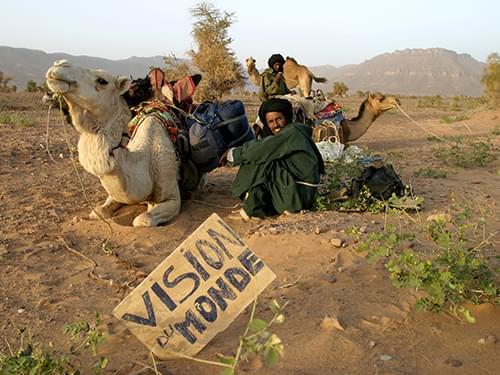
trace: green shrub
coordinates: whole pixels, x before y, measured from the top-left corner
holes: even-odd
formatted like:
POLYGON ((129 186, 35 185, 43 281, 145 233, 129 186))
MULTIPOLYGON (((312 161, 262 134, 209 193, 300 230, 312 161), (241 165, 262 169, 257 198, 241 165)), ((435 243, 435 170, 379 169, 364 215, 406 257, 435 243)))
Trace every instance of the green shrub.
POLYGON ((11 114, 7 113, 0 113, 0 123, 5 124, 11 124, 16 126, 27 127, 31 127, 35 126, 36 122, 36 120, 32 117, 28 115, 24 114, 12 113, 11 114))
POLYGON ((457 143, 450 146, 445 146, 434 149, 435 156, 443 161, 447 164, 465 168, 484 167, 497 159, 497 154, 498 154, 490 139, 477 139, 477 140, 463 144, 457 143))
POLYGON ((68 365, 67 359, 63 355, 50 354, 46 352, 38 345, 32 345, 30 342, 25 348, 21 348, 15 353, 11 353, 8 355, 0 353, 0 373, 7 375, 32 375, 55 374, 61 375, 72 374, 74 373, 68 365))
POLYGON ((447 115, 442 117, 440 121, 442 123, 446 123, 448 124, 466 120, 470 118, 468 115, 464 114, 460 114, 460 115, 453 116, 449 116, 447 115))
POLYGON ((442 108, 444 104, 443 99, 440 95, 436 95, 434 96, 425 96, 418 99, 416 106, 418 108, 442 108))
MULTIPOLYGON (((366 253, 367 259, 374 261, 383 258, 385 267, 389 272, 393 285, 399 288, 410 288, 423 291, 425 295, 418 299, 415 307, 434 312, 446 310, 474 324, 475 319, 465 305, 467 303, 479 304, 488 302, 500 304, 500 287, 481 249, 490 242, 484 237, 480 243, 475 237, 477 224, 469 224, 470 212, 464 209, 455 219, 445 214, 430 218, 426 228, 423 224, 420 231, 410 233, 398 232, 395 226, 389 224, 382 232, 370 233, 358 244, 358 251, 366 253), (431 252, 416 247, 430 242, 433 248, 431 252), (417 241, 413 241, 418 232, 423 236, 417 241)), ((362 234, 353 227, 349 233, 359 241, 362 234)), ((484 224, 484 219, 480 219, 479 223, 484 224)))
POLYGON ((446 178, 447 176, 447 171, 440 169, 434 169, 429 167, 425 167, 419 169, 414 172, 414 175, 418 177, 425 177, 438 179, 439 178, 446 178))
POLYGON ((428 141, 435 142, 443 142, 442 138, 443 139, 448 140, 452 142, 458 143, 462 143, 464 139, 464 137, 462 136, 444 136, 440 138, 439 138, 435 136, 428 136, 427 139, 428 141))
POLYGON ((493 53, 488 56, 486 69, 481 81, 485 89, 484 93, 487 99, 491 104, 495 106, 500 104, 500 57, 497 53, 493 53))
POLYGON ((235 356, 226 356, 220 355, 219 360, 223 365, 228 366, 221 373, 221 375, 235 375, 239 360, 247 360, 252 355, 260 357, 264 359, 266 365, 271 366, 276 364, 284 354, 284 345, 281 340, 277 335, 270 333, 269 328, 274 324, 281 324, 285 321, 285 317, 283 313, 284 308, 288 305, 288 301, 281 307, 276 300, 272 300, 268 306, 274 316, 268 321, 254 317, 255 312, 256 302, 254 300, 250 318, 244 333, 240 339, 240 343, 235 356))
POLYGON ((91 351, 92 356, 95 360, 92 366, 92 372, 97 375, 101 373, 106 366, 108 362, 107 358, 98 356, 98 348, 105 338, 103 333, 98 328, 101 322, 98 313, 96 315, 94 323, 81 322, 70 324, 64 326, 64 333, 69 336, 72 341, 77 343, 66 353, 59 353, 55 351, 50 352, 39 343, 32 343, 30 338, 26 346, 24 344, 24 337, 26 334, 26 329, 20 329, 20 347, 17 352, 4 353, 0 353, 0 374, 4 375, 73 375, 80 374, 74 363, 77 362, 76 356, 82 354, 82 349, 87 349, 91 351))

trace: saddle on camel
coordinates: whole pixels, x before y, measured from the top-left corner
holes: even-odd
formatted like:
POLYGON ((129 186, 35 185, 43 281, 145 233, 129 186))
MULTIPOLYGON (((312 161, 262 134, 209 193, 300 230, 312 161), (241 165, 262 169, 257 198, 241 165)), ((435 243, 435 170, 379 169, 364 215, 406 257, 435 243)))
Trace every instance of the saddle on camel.
POLYGON ((237 100, 231 100, 220 103, 206 102, 194 105, 193 98, 196 88, 202 77, 199 73, 174 81, 166 81, 164 72, 159 68, 152 68, 146 77, 132 81, 131 87, 125 97, 134 116, 129 124, 128 133, 132 138, 143 120, 150 115, 156 116, 168 133, 174 145, 181 164, 181 172, 180 187, 182 192, 191 191, 196 188, 203 173, 209 172, 219 166, 220 158, 228 148, 240 145, 255 138, 250 128, 242 102, 237 100))
POLYGON ((193 155, 200 150, 206 153, 222 154, 227 145, 242 137, 226 139, 220 133, 221 128, 231 125, 235 131, 248 125, 246 117, 241 115, 231 122, 233 110, 228 112, 231 118, 223 118, 217 109, 217 121, 209 122, 194 114, 197 109, 192 102, 192 96, 201 76, 191 76, 175 82, 166 82, 162 70, 155 70, 144 79, 136 80, 133 85, 129 78, 115 75, 100 69, 90 69, 73 64, 66 60, 58 60, 46 71, 46 81, 49 89, 66 103, 73 127, 79 136, 78 147, 78 159, 84 169, 98 178, 108 195, 105 202, 96 206, 90 214, 91 218, 110 218, 124 205, 137 204, 147 204, 147 210, 134 217, 132 224, 136 226, 156 226, 171 221, 181 210, 181 190, 191 190, 201 184, 201 174, 219 165, 197 165, 193 155), (207 126, 204 138, 193 138, 190 133, 193 128, 207 126), (185 123, 187 117, 196 119, 196 126, 185 123), (209 141, 216 139, 222 140, 218 143, 209 141))
POLYGON ((380 93, 369 93, 360 105, 358 115, 350 119, 344 117, 341 106, 334 100, 328 98, 321 90, 317 90, 310 98, 306 98, 295 95, 284 95, 278 97, 286 99, 291 102, 294 110, 294 121, 303 122, 313 127, 313 141, 318 142, 323 141, 331 137, 337 138, 337 141, 343 144, 347 144, 358 139, 365 134, 369 128, 379 116, 389 110, 399 106, 399 101, 395 96, 387 95, 380 93))

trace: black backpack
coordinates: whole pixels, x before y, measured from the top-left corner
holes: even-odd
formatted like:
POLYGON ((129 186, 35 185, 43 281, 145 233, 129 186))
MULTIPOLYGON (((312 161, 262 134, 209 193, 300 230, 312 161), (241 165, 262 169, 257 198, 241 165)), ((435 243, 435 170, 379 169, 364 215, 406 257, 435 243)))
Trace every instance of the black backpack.
POLYGON ((353 185, 353 196, 358 197, 364 185, 365 187, 366 185, 373 197, 382 200, 387 200, 394 194, 399 197, 403 196, 405 192, 405 186, 391 164, 386 164, 379 168, 371 166, 365 168, 361 176, 355 179, 353 185))
POLYGON ((192 115, 186 119, 189 130, 190 156, 192 160, 201 172, 208 172, 219 166, 219 159, 228 148, 242 145, 244 143, 255 138, 249 124, 242 101, 236 100, 230 100, 220 103, 208 102, 204 102, 200 104, 192 115))

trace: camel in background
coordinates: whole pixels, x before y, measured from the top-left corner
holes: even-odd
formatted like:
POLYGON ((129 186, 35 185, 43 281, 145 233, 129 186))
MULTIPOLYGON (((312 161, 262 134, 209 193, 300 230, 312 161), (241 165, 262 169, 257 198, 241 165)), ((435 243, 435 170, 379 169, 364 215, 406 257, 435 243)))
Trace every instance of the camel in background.
MULTIPOLYGON (((357 140, 366 133, 369 128, 378 117, 390 109, 397 108, 400 103, 398 99, 394 96, 389 95, 385 95, 381 93, 369 93, 366 98, 361 104, 357 116, 353 118, 349 119, 344 118, 340 124, 340 142, 344 144, 357 140)), ((331 102, 325 97, 320 100, 313 100, 295 95, 284 95, 279 97, 290 101, 294 107, 300 109, 305 117, 302 121, 313 125, 317 119, 315 115, 323 109, 331 102)), ((320 139, 315 139, 315 141, 320 141, 320 139)))
MULTIPOLYGON (((300 95, 306 97, 310 95, 312 85, 312 81, 322 83, 327 82, 327 79, 322 77, 316 77, 306 66, 298 64, 295 59, 291 57, 287 57, 284 66, 284 75, 286 84, 289 89, 299 88, 298 93, 300 95)), ((246 58, 247 73, 251 82, 258 87, 260 87, 261 76, 255 64, 256 60, 252 57, 246 58)))
POLYGON ((323 83, 327 82, 327 79, 322 77, 317 77, 304 65, 298 64, 294 58, 286 56, 288 57, 285 59, 284 70, 284 74, 286 83, 289 89, 292 89, 296 87, 300 88, 300 94, 306 97, 310 96, 312 84, 313 80, 319 83, 323 83))
POLYGON ((260 87, 260 83, 261 77, 259 72, 256 67, 255 62, 257 61, 252 57, 250 57, 246 59, 247 72, 249 77, 249 78, 252 83, 258 87, 260 87))
POLYGON ((356 117, 349 119, 343 119, 340 125, 342 130, 341 139, 340 141, 345 144, 356 140, 366 133, 366 132, 375 120, 382 114, 391 109, 396 108, 401 104, 395 96, 385 95, 381 93, 369 93, 366 99, 361 104, 359 108, 358 114, 356 117))

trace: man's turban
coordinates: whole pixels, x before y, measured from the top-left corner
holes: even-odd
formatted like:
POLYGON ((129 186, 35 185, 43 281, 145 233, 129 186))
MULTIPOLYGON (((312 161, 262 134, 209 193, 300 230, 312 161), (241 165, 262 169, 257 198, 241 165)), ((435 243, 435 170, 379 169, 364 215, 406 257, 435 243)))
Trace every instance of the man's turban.
POLYGON ((281 54, 274 54, 268 59, 268 63, 269 67, 273 68, 274 64, 277 62, 281 63, 283 65, 285 62, 285 60, 281 54))
POLYGON ((269 112, 278 112, 282 113, 287 121, 287 124, 293 122, 293 111, 292 104, 287 100, 279 98, 272 98, 262 103, 259 109, 259 117, 262 122, 267 126, 266 114, 269 112))

